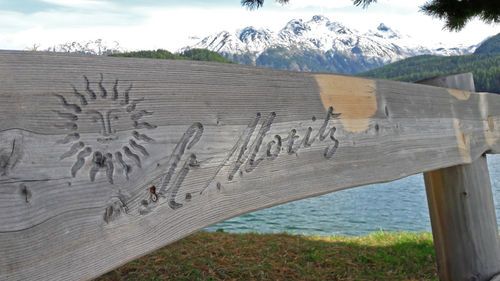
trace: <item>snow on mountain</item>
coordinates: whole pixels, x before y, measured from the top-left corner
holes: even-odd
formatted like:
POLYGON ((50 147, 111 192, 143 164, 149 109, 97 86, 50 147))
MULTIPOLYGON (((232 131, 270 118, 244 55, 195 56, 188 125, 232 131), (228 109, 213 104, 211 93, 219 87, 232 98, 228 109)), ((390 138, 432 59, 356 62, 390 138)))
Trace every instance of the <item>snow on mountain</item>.
POLYGON ((401 35, 399 33, 388 27, 383 23, 380 23, 376 31, 368 35, 371 35, 385 39, 400 39, 401 37, 401 35))
POLYGON ((432 48, 417 44, 411 37, 404 35, 382 23, 374 30, 362 33, 320 15, 315 15, 308 22, 301 19, 293 19, 277 32, 266 29, 259 29, 252 27, 246 27, 233 32, 224 31, 208 36, 197 43, 183 48, 182 50, 197 48, 206 49, 217 52, 227 58, 240 63, 265 66, 280 69, 307 71, 325 71, 351 74, 377 67, 409 57, 424 54, 447 55, 458 55, 472 53, 476 46, 460 46, 452 49, 439 44, 432 48))

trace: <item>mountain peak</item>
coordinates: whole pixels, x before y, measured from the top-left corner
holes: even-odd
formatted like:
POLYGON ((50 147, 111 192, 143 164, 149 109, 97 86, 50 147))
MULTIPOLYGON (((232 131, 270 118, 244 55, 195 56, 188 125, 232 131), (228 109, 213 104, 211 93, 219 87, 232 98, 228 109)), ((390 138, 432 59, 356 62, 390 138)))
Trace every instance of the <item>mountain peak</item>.
POLYGON ((311 18, 310 22, 314 22, 318 23, 323 22, 329 22, 329 19, 327 17, 320 15, 315 15, 311 18))
POLYGON ((377 26, 377 30, 382 31, 387 31, 391 30, 390 28, 383 23, 380 23, 378 27, 377 26))
POLYGON ((290 21, 286 24, 286 26, 281 30, 283 31, 287 31, 291 32, 296 35, 301 35, 306 31, 310 29, 310 27, 301 19, 294 19, 290 21))
POLYGON ((240 63, 267 66, 281 69, 346 73, 357 73, 411 56, 426 54, 437 54, 458 55, 471 52, 464 48, 440 49, 424 47, 415 42, 408 36, 403 36, 382 22, 373 30, 363 33, 337 22, 333 21, 322 15, 316 15, 308 20, 296 19, 291 20, 280 30, 276 32, 266 29, 257 28, 250 26, 240 29, 234 33, 221 32, 210 36, 193 45, 185 47, 184 49, 197 48, 203 48, 218 52, 227 58, 240 63))
POLYGON ((246 27, 238 32, 238 37, 241 41, 246 43, 257 40, 268 40, 270 36, 270 32, 266 30, 262 29, 257 29, 252 26, 248 26, 250 27, 246 27))
POLYGON ((371 35, 381 38, 386 39, 401 39, 401 35, 397 32, 383 23, 380 23, 374 33, 373 30, 371 35))

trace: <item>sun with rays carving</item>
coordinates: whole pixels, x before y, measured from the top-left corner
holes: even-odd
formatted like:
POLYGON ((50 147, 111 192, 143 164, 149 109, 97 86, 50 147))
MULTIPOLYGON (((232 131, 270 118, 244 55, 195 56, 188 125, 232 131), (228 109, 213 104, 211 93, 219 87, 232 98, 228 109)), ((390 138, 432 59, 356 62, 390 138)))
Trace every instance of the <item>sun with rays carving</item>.
POLYGON ((150 156, 146 146, 156 141, 147 134, 147 130, 153 130, 157 127, 146 120, 154 113, 140 108, 140 104, 145 98, 131 99, 132 84, 121 90, 119 80, 115 80, 109 92, 105 87, 103 74, 100 74, 100 81, 92 83, 86 76, 82 76, 84 84, 81 91, 72 85, 71 94, 65 95, 55 94, 64 110, 54 111, 63 122, 55 125, 56 127, 67 131, 66 137, 56 142, 60 144, 68 144, 69 149, 61 155, 60 159, 72 157, 76 159, 71 168, 71 174, 74 178, 78 174, 88 169, 89 179, 93 182, 100 173, 106 176, 108 182, 112 184, 116 174, 122 174, 127 180, 134 167, 141 168, 141 162, 144 158, 150 156))

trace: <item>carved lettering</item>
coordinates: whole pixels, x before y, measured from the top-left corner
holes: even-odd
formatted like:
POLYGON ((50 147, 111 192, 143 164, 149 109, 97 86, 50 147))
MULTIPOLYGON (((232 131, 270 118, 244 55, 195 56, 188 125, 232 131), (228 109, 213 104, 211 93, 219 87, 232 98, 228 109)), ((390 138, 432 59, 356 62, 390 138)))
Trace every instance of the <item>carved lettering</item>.
MULTIPOLYGON (((334 135, 336 131, 336 127, 328 127, 330 120, 339 117, 341 113, 333 113, 333 107, 329 107, 328 111, 320 128, 315 136, 311 138, 313 130, 310 126, 305 131, 301 140, 299 141, 301 137, 295 128, 291 129, 287 137, 283 138, 279 135, 275 135, 273 139, 269 141, 265 147, 265 152, 261 157, 257 157, 262 147, 264 139, 271 130, 276 114, 275 112, 271 112, 267 118, 262 123, 254 138, 254 134, 261 118, 261 114, 257 113, 256 117, 251 120, 243 133, 232 148, 224 160, 218 167, 215 173, 210 179, 200 192, 201 195, 205 191, 222 169, 222 167, 227 166, 234 154, 238 153, 228 172, 227 179, 231 182, 237 173, 250 173, 257 168, 260 163, 266 159, 271 161, 277 159, 284 148, 288 154, 293 154, 298 153, 301 148, 310 148, 315 141, 331 141, 324 151, 322 156, 326 159, 331 159, 339 146, 339 142, 334 135), (251 138, 253 138, 253 142, 249 145, 251 138)), ((316 122, 316 117, 312 116, 312 121, 316 122)))
MULTIPOLYGON (((90 180, 94 181, 98 176, 104 175, 108 182, 114 184, 115 169, 123 170, 122 174, 128 179, 134 165, 141 168, 141 157, 149 157, 147 145, 156 141, 138 129, 153 129, 157 126, 138 120, 153 113, 145 110, 136 111, 136 106, 142 99, 133 101, 129 105, 131 86, 125 91, 123 100, 119 102, 119 96, 116 79, 111 95, 106 92, 101 75, 97 92, 92 89, 89 80, 85 77, 85 89, 87 96, 82 95, 75 89, 75 95, 81 100, 80 105, 70 104, 63 96, 58 96, 64 108, 73 110, 73 112, 56 112, 60 118, 80 122, 79 114, 86 114, 92 116, 100 135, 95 142, 89 143, 78 133, 72 132, 56 143, 69 144, 69 149, 61 155, 61 159, 76 156, 76 160, 70 170, 73 177, 84 167, 88 167, 90 180), (114 144, 119 139, 112 123, 123 115, 114 115, 114 113, 129 113, 132 135, 115 151, 98 148, 99 143, 114 144), (117 107, 100 110, 89 108, 94 102, 108 98, 112 103, 117 102, 117 107), (75 110, 76 106, 82 110, 75 110)), ((228 181, 232 181, 237 174, 251 173, 264 161, 273 161, 279 158, 283 150, 285 155, 298 154, 300 150, 310 148, 317 142, 327 143, 322 155, 326 159, 332 159, 339 146, 339 140, 335 137, 336 127, 330 125, 330 121, 340 115, 330 107, 318 131, 313 135, 313 127, 308 127, 301 132, 295 128, 291 128, 286 137, 275 134, 269 139, 277 113, 272 112, 264 119, 259 113, 252 119, 211 178, 201 190, 200 195, 220 173, 223 167, 230 166, 226 176, 228 181)), ((139 202, 139 215, 146 215, 166 200, 171 210, 177 210, 193 199, 193 193, 179 194, 183 184, 190 171, 199 167, 196 154, 192 150, 202 137, 205 128, 200 122, 194 122, 185 132, 175 146, 167 162, 168 166, 164 175, 153 181, 157 188, 151 182, 147 184, 146 198, 139 202)), ((104 214, 104 222, 109 223, 123 213, 127 213, 126 201, 123 197, 108 204, 104 214)), ((221 184, 217 182, 217 189, 221 191, 221 184)), ((313 115, 312 122, 317 121, 313 115)))
POLYGON ((169 160, 169 167, 167 172, 164 176, 162 180, 160 189, 158 193, 161 196, 166 193, 168 187, 168 204, 173 210, 182 207, 182 205, 174 200, 182 184, 190 169, 197 166, 196 163, 196 155, 190 154, 188 158, 180 169, 177 169, 178 165, 186 151, 191 149, 200 139, 203 133, 203 128, 202 124, 197 122, 190 126, 177 144, 172 153, 169 160), (169 185, 174 174, 175 177, 171 186, 169 185))
MULTIPOLYGON (((261 116, 260 113, 253 119, 247 127, 244 133, 231 150, 230 155, 226 158, 226 162, 235 151, 240 151, 228 174, 227 178, 230 182, 238 172, 250 173, 263 161, 265 156, 270 160, 276 159, 282 150, 283 142, 286 142, 286 152, 293 155, 303 148, 309 148, 316 141, 322 141, 329 140, 332 142, 324 151, 323 156, 327 159, 332 158, 336 151, 339 145, 339 141, 335 137, 336 128, 332 127, 327 130, 329 122, 332 118, 336 118, 341 114, 333 113, 333 107, 330 107, 326 115, 323 123, 315 136, 311 139, 312 127, 307 128, 301 141, 297 141, 301 138, 298 134, 296 129, 292 128, 285 139, 278 135, 275 135, 273 140, 268 142, 266 152, 264 157, 256 158, 261 148, 264 139, 271 128, 276 115, 273 111, 263 122, 252 144, 248 148, 248 143, 252 138, 261 116), (245 163, 243 171, 242 167, 245 163), (273 150, 273 145, 276 148, 273 150)), ((226 166, 226 163, 221 164, 226 166)))

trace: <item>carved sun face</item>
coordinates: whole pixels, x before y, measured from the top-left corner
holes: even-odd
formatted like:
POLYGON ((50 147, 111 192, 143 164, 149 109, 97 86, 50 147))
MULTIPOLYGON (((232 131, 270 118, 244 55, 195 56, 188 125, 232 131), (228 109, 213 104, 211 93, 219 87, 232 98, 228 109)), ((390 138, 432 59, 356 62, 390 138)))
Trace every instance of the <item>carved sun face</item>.
POLYGON ((79 102, 71 103, 62 95, 56 95, 65 111, 55 111, 61 119, 65 119, 67 123, 54 125, 69 132, 63 139, 56 142, 60 144, 70 144, 70 149, 61 155, 61 159, 76 156, 75 161, 71 168, 71 174, 74 178, 82 168, 88 167, 90 180, 94 181, 98 173, 104 171, 108 181, 113 184, 114 172, 121 170, 123 175, 128 178, 134 166, 141 168, 141 158, 148 157, 149 153, 146 147, 148 143, 155 143, 154 139, 148 136, 143 130, 151 130, 157 127, 143 120, 143 118, 151 116, 153 112, 138 109, 138 104, 145 99, 131 99, 130 94, 133 85, 131 83, 121 95, 118 88, 119 81, 115 80, 112 90, 108 92, 103 85, 103 75, 100 73, 100 80, 97 84, 98 90, 94 91, 88 78, 84 75, 85 89, 80 93, 74 85, 72 99, 76 98, 79 102))

